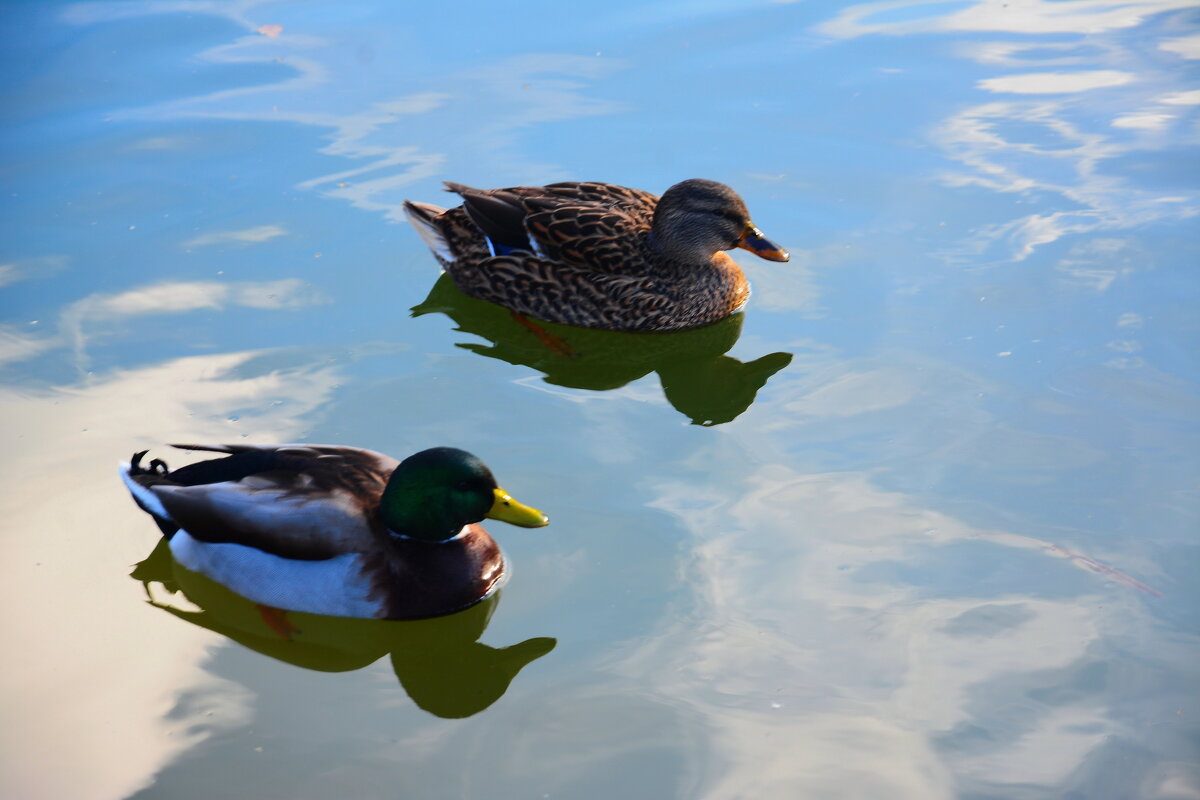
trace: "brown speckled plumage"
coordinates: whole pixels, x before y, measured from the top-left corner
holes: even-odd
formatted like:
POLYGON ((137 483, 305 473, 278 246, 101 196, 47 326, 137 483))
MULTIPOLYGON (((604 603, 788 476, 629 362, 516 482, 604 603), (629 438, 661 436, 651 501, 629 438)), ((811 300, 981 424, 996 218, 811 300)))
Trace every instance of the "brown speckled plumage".
POLYGON ((694 179, 675 185, 660 199, 644 191, 604 183, 576 182, 480 191, 454 182, 446 187, 464 198, 464 205, 447 210, 424 203, 405 203, 409 218, 459 288, 467 294, 543 320, 579 326, 634 331, 669 331, 709 324, 738 311, 749 297, 749 286, 739 266, 722 251, 741 246, 771 260, 786 260, 786 253, 765 239, 750 220, 744 204, 734 191, 716 182, 694 179))

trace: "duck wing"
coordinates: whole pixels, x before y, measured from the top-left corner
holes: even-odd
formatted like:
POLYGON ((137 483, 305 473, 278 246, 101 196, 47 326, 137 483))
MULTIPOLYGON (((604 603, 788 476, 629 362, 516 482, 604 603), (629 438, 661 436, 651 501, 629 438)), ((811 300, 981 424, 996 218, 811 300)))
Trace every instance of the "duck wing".
POLYGON ((651 193, 618 185, 599 182, 561 182, 548 185, 544 188, 546 195, 573 199, 584 203, 622 210, 641 223, 650 226, 659 198, 651 193))
POLYGON ((228 453, 227 457, 193 464, 173 471, 152 472, 139 467, 137 458, 124 475, 142 508, 184 530, 201 542, 239 544, 289 559, 318 560, 372 549, 380 530, 374 514, 385 484, 398 462, 380 454, 354 448, 318 446, 184 445, 183 449, 198 449, 228 453))
MULTIPOLYGON (((646 255, 642 243, 652 220, 651 194, 608 184, 563 183, 544 187, 514 187, 505 189, 481 190, 454 183, 447 183, 447 187, 463 198, 462 210, 486 240, 490 256, 501 257, 522 252, 602 273, 640 275, 646 271, 646 255)), ((443 224, 444 235, 451 220, 447 218, 443 224)), ((489 269, 494 265, 487 260, 482 268, 489 269)))
POLYGON ((624 210, 593 205, 555 202, 539 198, 524 201, 529 213, 524 222, 530 236, 538 243, 538 254, 583 269, 614 275, 644 275, 647 267, 646 253, 642 245, 650 226, 624 210))
POLYGON ((503 201, 510 205, 518 206, 528 200, 555 201, 570 205, 580 205, 621 210, 647 225, 651 223, 659 198, 651 193, 614 184, 599 182, 560 182, 542 186, 520 186, 489 190, 477 189, 464 184, 446 181, 446 189, 466 198, 492 197, 503 201))

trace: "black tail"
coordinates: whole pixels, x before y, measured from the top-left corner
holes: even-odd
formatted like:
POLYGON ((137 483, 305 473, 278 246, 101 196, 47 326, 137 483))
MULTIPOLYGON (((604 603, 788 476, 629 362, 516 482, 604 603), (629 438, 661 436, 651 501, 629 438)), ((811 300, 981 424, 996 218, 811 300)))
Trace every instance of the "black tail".
POLYGON ((130 475, 151 474, 155 474, 164 476, 168 474, 170 470, 165 461, 157 458, 151 460, 148 468, 141 466, 141 460, 148 453, 148 449, 134 453, 131 459, 129 473, 130 475))

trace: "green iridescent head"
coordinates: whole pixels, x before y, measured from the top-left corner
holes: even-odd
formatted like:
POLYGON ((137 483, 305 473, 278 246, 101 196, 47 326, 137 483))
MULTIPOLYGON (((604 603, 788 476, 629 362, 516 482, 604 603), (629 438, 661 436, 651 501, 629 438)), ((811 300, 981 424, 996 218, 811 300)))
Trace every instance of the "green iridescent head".
POLYGON ((392 533, 430 541, 443 541, 457 535, 464 526, 490 517, 523 527, 540 527, 548 524, 548 518, 541 512, 516 501, 499 487, 489 468, 476 456, 457 448, 438 447, 419 452, 405 459, 394 471, 381 498, 380 509, 381 519, 392 533))

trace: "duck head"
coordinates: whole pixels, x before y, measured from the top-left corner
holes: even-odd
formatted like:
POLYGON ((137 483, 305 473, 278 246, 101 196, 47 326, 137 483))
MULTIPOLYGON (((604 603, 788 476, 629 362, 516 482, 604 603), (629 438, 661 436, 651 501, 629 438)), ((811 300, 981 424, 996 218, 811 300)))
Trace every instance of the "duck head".
POLYGON ((419 452, 402 461, 391 476, 380 501, 380 516, 391 533, 431 541, 444 541, 457 535, 464 526, 489 517, 523 527, 540 527, 549 524, 546 515, 536 509, 521 504, 499 487, 489 468, 477 457, 465 451, 449 447, 438 447, 419 452))
POLYGON ((790 260, 788 252, 767 239, 751 220, 744 202, 736 192, 724 184, 704 179, 689 179, 671 186, 662 196, 655 210, 650 237, 651 245, 672 260, 686 264, 708 262, 716 252, 740 247, 768 260, 782 262, 790 260))

